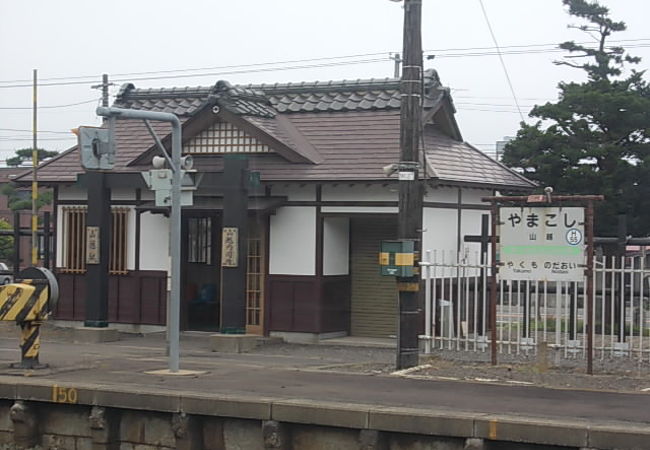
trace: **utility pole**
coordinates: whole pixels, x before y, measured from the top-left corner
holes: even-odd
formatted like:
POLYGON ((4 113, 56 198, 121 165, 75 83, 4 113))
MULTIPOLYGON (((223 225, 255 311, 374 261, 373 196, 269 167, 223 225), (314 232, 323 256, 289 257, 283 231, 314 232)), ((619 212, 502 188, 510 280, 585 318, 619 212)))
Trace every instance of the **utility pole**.
MULTIPOLYGON (((33 132, 32 155, 32 203, 31 226, 31 242, 32 246, 31 257, 31 265, 36 266, 38 262, 38 236, 37 232, 38 228, 38 214, 37 210, 38 192, 38 178, 37 174, 38 160, 37 133, 37 69, 33 69, 33 132)), ((19 223, 14 226, 20 226, 19 223)))
POLYGON ((97 85, 92 85, 91 88, 96 89, 101 89, 102 93, 102 107, 109 107, 109 87, 113 85, 113 83, 109 83, 108 74, 102 74, 102 83, 97 85))
MULTIPOLYGON (((422 81, 423 71, 421 33, 421 0, 404 0, 404 21, 402 78, 400 84, 401 101, 400 132, 399 190, 398 209, 398 240, 414 240, 415 255, 421 254, 422 210, 423 185, 419 177, 419 146, 422 124, 422 81)), ((397 277, 399 319, 398 323, 397 370, 417 366, 419 355, 418 341, 419 321, 418 299, 420 281, 419 270, 414 276, 406 278, 397 277)))
POLYGON ((396 53, 392 55, 391 54, 390 59, 394 60, 394 78, 398 79, 399 77, 400 79, 400 67, 402 60, 399 53, 396 53))

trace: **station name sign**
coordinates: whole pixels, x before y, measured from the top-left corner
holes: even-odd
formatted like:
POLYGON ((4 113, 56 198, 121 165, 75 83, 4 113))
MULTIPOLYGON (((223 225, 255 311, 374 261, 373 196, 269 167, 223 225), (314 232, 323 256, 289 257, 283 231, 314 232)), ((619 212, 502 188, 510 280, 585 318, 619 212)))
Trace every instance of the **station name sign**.
POLYGON ((500 207, 499 212, 499 258, 500 264, 499 277, 504 280, 574 281, 583 281, 586 258, 584 207, 525 207, 500 207))

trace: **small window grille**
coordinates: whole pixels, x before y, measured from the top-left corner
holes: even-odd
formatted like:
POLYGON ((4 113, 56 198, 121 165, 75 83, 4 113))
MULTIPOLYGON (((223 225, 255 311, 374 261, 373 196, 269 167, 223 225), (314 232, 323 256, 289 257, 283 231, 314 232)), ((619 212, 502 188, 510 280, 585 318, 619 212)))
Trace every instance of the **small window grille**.
POLYGON ((197 263, 212 264, 212 219, 208 217, 202 217, 200 218, 188 218, 188 230, 187 237, 188 241, 187 258, 187 262, 192 263, 197 263))
MULTIPOLYGON (((65 207, 62 209, 63 215, 63 266, 61 270, 68 273, 84 273, 86 269, 86 225, 87 207, 65 207)), ((111 241, 109 247, 109 273, 114 274, 127 274, 128 222, 129 208, 111 208, 112 216, 111 241)))

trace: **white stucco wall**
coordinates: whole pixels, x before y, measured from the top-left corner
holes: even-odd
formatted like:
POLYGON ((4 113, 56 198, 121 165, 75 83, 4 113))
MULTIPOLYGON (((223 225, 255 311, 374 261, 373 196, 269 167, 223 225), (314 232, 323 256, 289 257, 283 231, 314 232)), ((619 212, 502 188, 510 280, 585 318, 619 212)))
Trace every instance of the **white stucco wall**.
POLYGON ((127 270, 135 270, 135 258, 136 242, 135 238, 136 232, 136 212, 134 206, 121 206, 121 208, 128 208, 129 212, 127 218, 127 270))
POLYGON ((323 275, 345 275, 349 274, 349 245, 350 227, 348 218, 343 218, 325 217, 323 223, 323 275))
POLYGON ((113 202, 127 200, 136 200, 135 189, 119 188, 115 188, 111 190, 111 199, 113 202))
POLYGON ((315 275, 316 227, 316 207, 285 207, 280 209, 270 218, 269 267, 269 274, 310 275, 315 275))
POLYGON ((398 197, 398 188, 396 184, 388 185, 356 185, 340 184, 335 186, 323 185, 321 193, 321 197, 323 201, 397 201, 398 197))
POLYGON ((442 186, 434 189, 429 187, 427 187, 424 198, 424 202, 438 202, 451 203, 456 204, 458 201, 458 188, 454 187, 448 187, 442 186))
POLYGON ((169 258, 168 254, 169 244, 169 219, 160 214, 153 214, 146 212, 141 215, 141 233, 140 240, 141 244, 140 257, 140 270, 169 270, 169 258))
POLYGON ((86 200, 87 196, 86 190, 81 188, 77 186, 61 186, 58 191, 58 200, 68 201, 69 200, 86 200))
POLYGON ((429 250, 436 251, 456 252, 457 240, 457 212, 455 209, 435 208, 424 208, 423 213, 423 239, 422 252, 429 250))
POLYGON ((275 185, 271 187, 271 196, 287 196, 290 201, 316 201, 316 185, 275 185))
POLYGON ((489 203, 481 201, 481 198, 491 196, 492 194, 492 190, 486 189, 463 189, 462 198, 464 204, 489 205, 489 203))

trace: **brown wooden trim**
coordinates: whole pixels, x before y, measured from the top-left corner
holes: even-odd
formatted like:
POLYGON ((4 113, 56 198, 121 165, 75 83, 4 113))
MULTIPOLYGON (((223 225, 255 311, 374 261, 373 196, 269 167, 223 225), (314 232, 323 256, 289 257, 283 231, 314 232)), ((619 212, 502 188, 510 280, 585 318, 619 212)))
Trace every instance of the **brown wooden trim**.
POLYGON ((265 258, 264 299, 263 335, 268 336, 270 331, 269 327, 271 314, 270 293, 270 219, 270 215, 264 216, 265 228, 264 232, 265 234, 265 239, 264 243, 265 247, 265 258))
MULTIPOLYGON (((68 206, 87 206, 88 202, 87 200, 60 200, 57 205, 68 206)), ((139 201, 140 200, 113 200, 110 202, 111 206, 137 206, 139 201)))
MULTIPOLYGON (((317 201, 287 201, 282 207, 302 207, 306 206, 317 207, 398 207, 398 201, 321 201, 315 200, 317 201)), ((457 209, 459 205, 457 202, 425 202, 423 202, 423 207, 447 209, 457 209)), ((461 204, 462 209, 488 210, 490 206, 486 204, 461 204)), ((323 212, 323 214, 332 214, 327 212, 323 212)))
POLYGON ((59 189, 58 186, 53 186, 53 200, 52 207, 53 209, 52 213, 53 215, 51 232, 52 232, 51 242, 52 244, 52 259, 50 267, 56 267, 58 254, 57 250, 58 246, 58 233, 59 229, 58 224, 58 216, 59 218, 58 209, 59 202, 58 199, 58 193, 59 189))
MULTIPOLYGON (((135 236, 134 240, 135 250, 135 257, 134 255, 135 263, 135 271, 140 270, 141 235, 141 211, 136 210, 135 219, 135 236)), ((138 206, 142 203, 141 198, 141 190, 136 188, 136 206, 138 206)))

